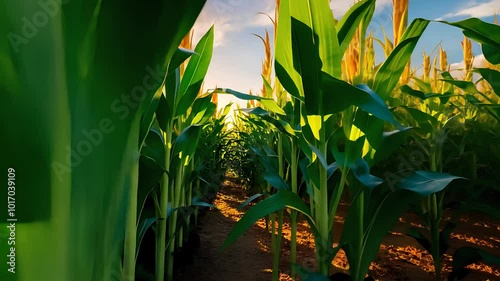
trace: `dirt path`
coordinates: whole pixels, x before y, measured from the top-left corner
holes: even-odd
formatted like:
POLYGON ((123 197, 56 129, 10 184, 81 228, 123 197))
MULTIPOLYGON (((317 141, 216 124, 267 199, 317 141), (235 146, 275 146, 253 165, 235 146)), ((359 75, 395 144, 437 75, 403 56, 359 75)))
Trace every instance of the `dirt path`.
MULTIPOLYGON (((217 252, 236 222, 243 214, 245 210, 240 211, 236 209, 247 197, 243 188, 234 182, 234 179, 228 178, 224 183, 214 203, 220 211, 210 210, 200 221, 200 233, 201 245, 199 251, 194 258, 194 264, 185 270, 182 281, 271 281, 272 257, 268 249, 271 244, 270 234, 265 230, 265 222, 262 218, 231 246, 221 253, 217 252)), ((370 274, 378 280, 383 281, 434 281, 432 258, 418 243, 403 234, 411 226, 417 226, 418 218, 408 213, 398 222, 389 235, 383 240, 379 254, 370 267, 370 274)), ((453 233, 450 242, 452 250, 464 246, 480 247, 500 256, 500 224, 484 216, 476 214, 462 218, 460 223, 453 233)), ((314 239, 310 232, 306 223, 302 221, 298 224, 297 243, 298 264, 313 270, 315 266, 314 251, 314 239)), ((479 263, 470 267, 472 273, 463 280, 470 281, 500 281, 500 269, 479 263)), ((285 219, 283 231, 283 242, 280 268, 285 271, 280 273, 280 281, 288 281, 292 280, 287 273, 290 267, 289 258, 289 245, 290 233, 288 224, 285 219)), ((347 271, 348 265, 344 252, 340 251, 332 263, 332 272, 347 271)), ((346 215, 348 206, 341 203, 334 228, 338 233, 343 226, 343 221, 342 217, 346 215)), ((451 256, 445 253, 444 264, 444 272, 449 271, 451 264, 451 256)), ((338 236, 333 238, 338 241, 338 236)))
POLYGON ((257 227, 253 227, 242 236, 232 245, 221 253, 217 252, 238 219, 244 214, 236 208, 246 199, 245 191, 241 187, 237 186, 229 179, 223 185, 213 204, 221 211, 211 210, 201 219, 199 232, 201 244, 198 254, 194 257, 194 265, 189 267, 184 274, 184 281, 193 281, 197 280, 212 281, 266 281, 271 280, 272 257, 267 248, 270 243, 270 236, 263 230, 257 227))

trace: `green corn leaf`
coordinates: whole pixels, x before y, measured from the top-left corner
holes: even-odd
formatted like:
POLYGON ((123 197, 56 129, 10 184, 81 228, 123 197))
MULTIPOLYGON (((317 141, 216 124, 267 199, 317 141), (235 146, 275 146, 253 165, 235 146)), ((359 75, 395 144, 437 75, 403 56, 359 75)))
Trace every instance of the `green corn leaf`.
POLYGON ((256 107, 252 108, 248 108, 239 110, 242 111, 246 113, 256 115, 260 117, 267 116, 269 116, 269 112, 260 107, 256 107))
POLYGON ((410 59, 414 49, 418 41, 429 23, 429 20, 419 19, 415 19, 408 27, 403 36, 398 44, 376 73, 372 89, 379 94, 383 101, 387 100, 396 86, 403 72, 405 67, 410 59))
POLYGON ((409 207, 409 202, 414 200, 415 194, 406 190, 397 190, 393 192, 386 193, 382 192, 380 186, 372 192, 372 196, 368 197, 365 194, 364 198, 371 198, 368 205, 359 206, 360 202, 361 196, 357 195, 349 209, 347 217, 344 224, 344 229, 340 242, 343 246, 350 264, 352 264, 349 270, 352 275, 365 276, 371 263, 378 253, 382 240, 407 208, 409 207), (359 208, 364 208, 364 213, 365 231, 359 238, 358 223, 360 219, 359 208), (361 249, 358 246, 357 239, 362 239, 361 249))
POLYGON ((158 219, 153 217, 151 218, 146 218, 142 220, 141 221, 138 225, 137 229, 138 229, 137 233, 136 252, 136 260, 139 253, 140 246, 146 232, 157 220, 158 219))
POLYGON ((194 51, 182 48, 178 48, 173 55, 173 56, 169 64, 167 75, 171 73, 176 69, 184 62, 189 58, 194 55, 199 55, 194 51))
POLYGON ((496 95, 500 97, 500 72, 492 69, 486 68, 479 68, 474 70, 474 71, 479 73, 491 86, 496 95))
POLYGON ((257 100, 259 101, 266 98, 264 98, 260 96, 257 96, 251 95, 226 88, 218 88, 214 90, 213 89, 213 93, 222 94, 230 94, 234 96, 239 99, 244 100, 257 100))
POLYGON ((474 40, 482 44, 482 49, 486 59, 492 64, 496 64, 500 63, 500 56, 498 55, 500 52, 500 26, 490 23, 485 22, 477 18, 471 18, 461 21, 456 22, 440 21, 439 22, 460 28, 465 36, 474 40))
POLYGON ((429 114, 428 114, 417 109, 412 108, 404 106, 402 106, 398 108, 401 108, 408 112, 412 118, 411 119, 416 122, 415 126, 417 126, 423 130, 423 132, 428 133, 432 132, 435 128, 437 128, 439 123, 437 119, 429 114))
POLYGON ((312 233, 317 237, 317 230, 312 218, 308 207, 297 194, 290 191, 280 190, 277 193, 251 207, 235 225, 227 237, 220 250, 223 250, 229 246, 259 219, 284 208, 291 208, 305 215, 310 225, 312 233))
POLYGON ((481 46, 485 59, 490 63, 494 65, 500 65, 500 53, 497 48, 491 46, 486 44, 482 44, 481 46))
POLYGON ((193 155, 197 147, 200 138, 201 130, 201 125, 194 124, 196 125, 191 125, 184 129, 175 140, 173 144, 172 155, 180 154, 182 151, 183 157, 193 155))
POLYGON ((191 206, 200 207, 213 208, 211 209, 220 210, 215 205, 205 202, 201 201, 199 198, 194 198, 191 204, 191 206))
POLYGON ((278 190, 289 190, 291 189, 287 182, 284 181, 282 177, 280 177, 277 173, 269 172, 265 172, 263 176, 266 181, 272 186, 278 190))
POLYGON ((313 145, 309 145, 310 150, 316 155, 317 159, 323 167, 323 168, 327 169, 329 165, 328 165, 326 157, 317 147, 313 145))
MULTIPOLYGON (((303 90, 306 112, 308 116, 324 116, 323 108, 327 107, 321 89, 323 71, 331 76, 339 77, 340 54, 337 54, 338 50, 338 41, 333 23, 328 25, 328 16, 333 20, 332 14, 325 16, 324 12, 318 9, 319 1, 309 3, 309 1, 297 1, 292 9, 291 30, 292 52, 293 66, 295 71, 300 74, 303 90), (311 13, 318 13, 318 18, 312 17, 305 11, 311 11, 311 13), (336 62, 338 57, 338 63, 334 67, 332 62, 336 62)), ((294 94, 296 83, 288 83, 290 73, 287 73, 285 78, 282 82, 283 86, 290 92, 294 94)), ((319 117, 320 122, 309 121, 314 132, 319 132, 319 127, 314 125, 323 122, 322 117, 319 117)), ((276 68, 277 74, 280 80, 279 68, 276 68)), ((285 71, 293 71, 289 69, 285 71)), ((318 138, 317 133, 314 134, 318 138)))
POLYGON ((285 113, 281 107, 279 107, 277 103, 273 100, 266 99, 262 99, 261 101, 260 99, 261 104, 270 111, 276 114, 283 115, 285 115, 285 113))
POLYGON ((196 98, 191 108, 190 114, 186 122, 188 124, 205 124, 213 115, 216 110, 216 105, 211 102, 212 94, 209 94, 208 96, 196 98))
POLYGON ((372 166, 377 163, 381 161, 386 159, 406 141, 408 137, 411 128, 407 127, 400 130, 395 130, 388 132, 383 132, 382 136, 379 142, 371 146, 375 149, 375 153, 367 155, 369 165, 372 166))
POLYGON ((494 118, 499 121, 500 121, 500 109, 499 105, 493 104, 489 104, 481 102, 478 98, 473 95, 469 94, 465 94, 465 99, 471 104, 488 113, 494 118))
POLYGON ((141 120, 139 137, 139 141, 140 145, 139 150, 141 150, 142 146, 143 145, 144 145, 145 140, 148 133, 154 123, 155 119, 155 113, 157 109, 159 103, 162 96, 162 87, 160 87, 155 94, 148 107, 147 108, 146 112, 142 115, 141 120))
POLYGON ((363 158, 360 158, 352 164, 350 168, 353 173, 353 174, 364 186, 370 188, 368 189, 372 189, 378 186, 383 183, 382 179, 370 174, 370 168, 368 164, 363 158))
POLYGON ((471 94, 479 92, 474 83, 470 82, 471 81, 466 81, 450 79, 440 79, 440 80, 455 86, 471 94))
POLYGON ((428 82, 424 81, 421 79, 417 77, 411 77, 412 80, 415 81, 416 86, 422 90, 423 91, 428 93, 432 92, 432 84, 428 82))
POLYGON ((401 125, 396 121, 384 102, 377 93, 372 90, 366 85, 360 84, 355 87, 361 89, 356 94, 364 92, 363 96, 360 100, 355 102, 354 104, 362 109, 366 112, 371 114, 377 117, 382 120, 387 122, 397 127, 401 127, 401 125))
POLYGON ((212 26, 200 40, 194 50, 198 54, 191 57, 183 75, 179 88, 179 92, 177 99, 176 116, 185 114, 196 98, 199 92, 205 77, 207 73, 212 56, 213 51, 214 33, 214 27, 212 26))
MULTIPOLYGON (((304 134, 299 134, 298 136, 298 140, 299 146, 301 150, 307 158, 311 161, 313 160, 313 152, 311 148, 310 147, 309 143, 308 143, 304 134)), ((307 133, 307 130, 308 126, 304 126, 302 129, 304 133, 304 129, 307 133)))
POLYGON ((147 136, 143 147, 141 151, 141 154, 147 157, 151 158, 158 163, 163 163, 165 158, 165 149, 164 142, 162 134, 153 129, 149 131, 147 136))
POLYGON ((489 45, 498 49, 500 49, 500 26, 492 23, 488 23, 481 20, 477 18, 472 18, 456 22, 442 21, 437 21, 449 25, 457 27, 463 30, 464 35, 480 43, 489 45))
POLYGON ((241 111, 251 114, 256 115, 260 117, 264 120, 272 124, 273 125, 280 131, 291 136, 295 136, 296 133, 291 126, 287 122, 280 119, 276 119, 271 116, 270 116, 269 112, 259 107, 254 107, 256 108, 246 109, 241 109, 241 111))
POLYGON ((246 199, 244 202, 239 205, 237 209, 240 210, 246 206, 250 203, 258 198, 263 196, 265 194, 257 193, 253 195, 246 199))
POLYGON ((313 193, 317 191, 320 187, 320 183, 319 180, 320 176, 319 171, 319 164, 318 166, 317 162, 322 162, 318 159, 315 160, 315 161, 309 164, 306 168, 306 173, 308 177, 311 184, 313 184, 316 189, 313 191, 312 189, 310 195, 312 196, 313 193))
POLYGON ((318 42, 319 42, 318 34, 314 34, 310 26, 292 17, 292 30, 294 54, 294 65, 297 72, 301 74, 304 93, 304 98, 306 111, 307 115, 325 115, 322 111, 323 107, 323 97, 321 89, 322 70, 322 62, 320 58, 318 42))
POLYGON ((361 137, 354 141, 348 140, 345 136, 342 130, 336 130, 336 132, 332 135, 332 139, 329 143, 330 149, 338 165, 342 167, 349 167, 355 163, 361 156, 365 140, 365 137, 361 137))
POLYGON ((324 93, 324 113, 327 114, 339 112, 352 105, 358 106, 367 113, 370 113, 384 121, 388 122, 397 126, 399 126, 399 124, 394 118, 384 102, 377 93, 376 93, 367 86, 362 84, 354 86, 344 81, 325 75, 323 75, 322 86, 324 93), (329 100, 335 100, 335 103, 328 103, 329 100), (349 95, 345 95, 345 93, 350 93, 349 95))
POLYGON ((277 30, 275 52, 275 68, 276 76, 285 89, 294 97, 302 101, 304 96, 302 84, 302 79, 299 72, 295 71, 294 62, 295 50, 292 46, 292 29, 290 5, 290 0, 282 0, 279 5, 279 11, 278 20, 279 24, 277 30))
POLYGON ((364 0, 356 3, 348 10, 337 24, 337 33, 338 39, 340 46, 340 53, 344 54, 346 50, 361 22, 370 9, 373 9, 375 6, 375 0, 364 0))
POLYGON ((432 172, 424 171, 415 171, 409 176, 403 179, 399 184, 399 188, 410 190, 415 192, 423 196, 428 196, 434 193, 440 192, 450 184, 452 180, 461 179, 466 179, 462 177, 453 176, 445 173, 432 172))
MULTIPOLYGON (((259 101, 270 111, 277 114, 284 115, 285 113, 277 104, 273 99, 265 98, 258 96, 251 95, 240 92, 230 89, 225 89, 220 88, 214 90, 213 93, 224 94, 230 94, 241 100, 257 100, 259 101)), ((255 114, 263 114, 259 112, 255 112, 257 113, 252 113, 255 114)))
POLYGON ((413 89, 409 86, 408 85, 404 85, 400 88, 402 92, 418 98, 422 100, 425 100, 431 98, 439 98, 442 104, 446 103, 449 99, 449 98, 455 96, 459 96, 452 93, 445 93, 441 94, 437 93, 425 93, 421 91, 413 89))
POLYGON ((404 190, 397 190, 377 199, 372 199, 373 205, 365 212, 368 216, 369 225, 366 226, 366 230, 364 236, 360 267, 357 269, 363 274, 360 276, 364 276, 373 260, 374 260, 378 253, 383 239, 392 228, 403 213, 408 209, 409 205, 414 200, 414 195, 404 190))
MULTIPOLYGON (((135 197, 138 181, 141 114, 149 107, 152 98, 163 82, 169 62, 182 39, 192 27, 206 1, 154 1, 89 1, 75 0, 71 1, 55 1, 50 15, 36 2, 11 3, 3 2, 0 11, 0 29, 3 34, 15 33, 24 38, 20 44, 4 39, 0 45, 0 71, 5 78, 0 83, 0 87, 8 102, 2 103, 0 113, 2 121, 12 117, 20 123, 7 123, 5 129, 13 133, 3 139, 10 148, 1 164, 5 172, 8 166, 14 167, 19 178, 18 184, 27 188, 19 188, 17 196, 18 225, 17 280, 113 280, 121 277, 123 245, 126 222, 126 202, 135 197), (47 22, 26 40, 23 34, 23 16, 31 20, 33 15, 46 15, 47 22)), ((127 270, 134 261, 135 236, 127 242, 127 270)), ((0 280, 10 280, 12 276, 6 270, 0 273, 0 280)), ((131 219, 132 225, 135 230, 136 221, 131 219)))
MULTIPOLYGON (((290 12, 292 19, 292 32, 306 32, 300 35, 296 34, 295 40, 315 40, 316 47, 305 53, 300 53, 301 56, 312 54, 311 51, 315 54, 317 52, 322 63, 319 70, 333 77, 341 78, 341 71, 340 67, 343 54, 340 51, 339 43, 335 26, 334 18, 327 1, 305 0, 290 0, 290 12), (303 28, 296 28, 303 25, 303 28), (300 22, 300 24, 294 21, 300 22)), ((316 56, 308 57, 311 61, 316 60, 316 56)), ((303 80, 304 89, 307 89, 303 80)), ((297 45, 303 42, 295 42, 297 45)), ((301 73, 303 79, 304 79, 304 73, 301 73)), ((312 62, 315 64, 318 62, 312 62)))
POLYGON ((180 68, 176 68, 173 72, 169 73, 166 77, 165 88, 164 94, 160 98, 159 104, 157 108, 156 114, 158 122, 163 131, 166 132, 167 130, 168 123, 174 119, 174 111, 176 100, 179 92, 180 78, 181 80, 180 72, 180 68))
POLYGON ((146 199, 149 195, 154 189, 159 182, 163 175, 166 171, 160 164, 153 159, 147 156, 141 155, 139 161, 139 178, 137 199, 138 205, 138 210, 139 218, 143 210, 146 199))
MULTIPOLYGON (((268 98, 273 96, 273 89, 270 83, 263 74, 261 74, 261 78, 262 78, 265 90, 265 94, 264 96, 268 98)), ((258 37, 262 39, 261 37, 257 35, 258 37)))

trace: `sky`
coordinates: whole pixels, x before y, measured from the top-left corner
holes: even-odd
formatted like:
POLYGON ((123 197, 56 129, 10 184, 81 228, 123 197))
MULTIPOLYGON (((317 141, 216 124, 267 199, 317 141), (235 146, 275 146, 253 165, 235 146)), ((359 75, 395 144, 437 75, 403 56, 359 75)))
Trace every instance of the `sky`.
MULTIPOLYGON (((195 43, 213 24, 215 29, 215 38, 213 56, 209 70, 205 80, 204 89, 212 89, 216 87, 228 88, 247 93, 251 91, 258 94, 262 85, 261 66, 264 55, 264 47, 261 40, 253 34, 264 36, 267 29, 273 35, 272 22, 264 13, 274 18, 275 0, 208 0, 194 27, 195 33, 195 43)), ((409 0, 409 22, 415 18, 421 18, 437 20, 457 21, 472 17, 477 17, 488 22, 493 22, 493 15, 500 12, 500 0, 409 0)), ((431 23, 428 27, 415 49, 411 65, 416 68, 422 64, 422 50, 431 55, 431 59, 438 54, 440 43, 447 53, 448 61, 454 69, 463 65, 461 42, 464 36, 459 29, 438 23, 431 23)), ((375 37, 383 40, 382 25, 392 41, 392 0, 377 0, 375 14, 368 32, 372 31, 375 37)), ((332 0, 330 5, 335 18, 340 19, 353 3, 353 0, 332 0)), ((242 102, 228 95, 219 95, 219 107, 233 101, 245 106, 246 102, 242 102)), ((476 57, 475 65, 480 66, 483 60, 480 47, 477 43, 473 42, 473 52, 476 57)), ((375 43, 377 62, 383 61, 382 49, 375 43)))

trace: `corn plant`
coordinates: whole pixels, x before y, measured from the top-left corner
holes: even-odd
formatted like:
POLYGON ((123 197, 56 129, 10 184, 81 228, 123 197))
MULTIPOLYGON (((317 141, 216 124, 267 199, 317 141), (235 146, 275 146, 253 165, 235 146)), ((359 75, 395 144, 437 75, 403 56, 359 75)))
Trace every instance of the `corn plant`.
POLYGON ((186 215, 181 218, 179 213, 187 207, 192 205, 193 191, 192 175, 196 166, 200 164, 195 154, 202 131, 202 126, 212 118, 216 110, 216 105, 211 102, 213 95, 198 96, 211 59, 213 44, 213 27, 199 41, 193 52, 180 49, 176 52, 174 57, 176 64, 171 64, 165 80, 165 90, 157 95, 155 100, 151 102, 142 120, 144 136, 144 142, 151 153, 144 155, 152 159, 163 172, 158 192, 153 194, 154 198, 157 222, 156 227, 156 261, 155 272, 156 280, 164 280, 164 276, 169 280, 173 280, 174 259, 173 254, 176 247, 181 248, 184 240, 183 231, 185 225, 189 226, 190 215, 186 215), (180 64, 189 57, 187 64, 180 64))
MULTIPOLYGON (((239 140, 245 147, 246 155, 251 157, 250 161, 254 168, 256 161, 261 161, 266 166, 262 175, 258 172, 256 176, 261 176, 268 184, 263 184, 257 183, 261 190, 244 203, 242 207, 247 204, 263 195, 267 196, 273 194, 273 188, 283 188, 287 184, 283 182, 284 168, 283 141, 280 134, 267 129, 268 127, 266 121, 259 117, 255 118, 242 116, 241 113, 237 113, 238 123, 243 123, 247 129, 238 131, 238 135, 243 138, 239 140), (248 130, 248 128, 254 128, 254 130, 248 130), (241 131, 251 131, 249 133, 241 131), (273 151, 278 150, 277 154, 273 151), (273 163, 275 159, 277 163, 273 163)), ((279 276, 279 259, 281 248, 281 243, 283 220, 284 213, 280 209, 277 214, 272 211, 266 218, 266 229, 271 232, 272 249, 273 257, 273 280, 278 280, 279 276)), ((284 112, 278 104, 281 101, 276 102, 272 97, 272 89, 265 77, 265 68, 264 66, 263 75, 264 82, 263 84, 264 90, 263 97, 239 92, 229 89, 217 89, 216 92, 222 93, 231 94, 238 98, 251 102, 258 103, 267 108, 274 114, 283 114, 284 112)), ((247 108, 247 110, 241 108, 241 112, 245 112, 255 114, 251 108, 247 108)), ((259 108, 267 115, 268 112, 259 108)), ((242 126, 234 124, 238 128, 242 126)), ((267 46, 267 41, 263 39, 267 46)), ((267 118, 267 120, 275 120, 267 118)))
MULTIPOLYGON (((441 259, 448 247, 447 240, 456 224, 453 220, 441 228, 441 222, 444 205, 445 189, 452 179, 458 178, 442 174, 444 167, 443 147, 450 129, 457 126, 458 120, 466 120, 474 118, 497 118, 494 107, 484 109, 483 117, 479 117, 478 110, 481 110, 480 98, 492 105, 492 100, 477 90, 472 80, 472 56, 470 39, 465 38, 462 44, 464 52, 464 80, 455 80, 447 71, 446 52, 440 47, 440 69, 442 77, 441 82, 436 81, 432 83, 427 78, 430 71, 430 59, 424 55, 424 80, 413 78, 420 90, 416 90, 406 85, 401 88, 402 92, 418 99, 416 103, 418 109, 412 107, 402 106, 408 114, 402 119, 409 120, 417 129, 412 131, 418 135, 415 139, 428 158, 429 168, 431 172, 417 171, 400 182, 407 188, 418 183, 425 185, 423 181, 431 180, 428 176, 432 175, 440 178, 440 184, 432 180, 428 182, 440 187, 423 198, 419 207, 415 209, 424 222, 429 232, 428 238, 417 229, 411 229, 409 234, 422 244, 432 255, 434 262, 436 280, 441 280, 441 259), (490 112, 489 117, 484 115, 490 112)), ((475 19, 471 19, 456 23, 446 23, 462 28, 465 34, 483 43, 483 49, 494 48, 498 47, 488 47, 488 43, 495 45, 495 41, 485 42, 480 40, 487 32, 491 32, 499 27, 475 19)), ((454 271, 452 275, 460 275, 463 270, 458 264, 464 264, 465 253, 471 252, 471 249, 457 251, 457 255, 454 261, 454 271)), ((485 74, 489 74, 489 82, 494 83, 491 77, 495 70, 484 68, 476 71, 485 74)), ((491 58, 491 53, 485 53, 485 57, 491 58)), ((434 73, 438 72, 434 62, 434 73)), ((474 164, 471 169, 476 169, 474 164)))
MULTIPOLYGON (((192 137, 182 134, 176 137, 174 144, 179 145, 179 143, 188 141, 188 145, 194 146, 196 150, 188 167, 184 169, 181 198, 185 197, 175 209, 170 205, 166 215, 166 220, 171 220, 175 214, 178 220, 175 226, 169 225, 169 233, 166 239, 166 246, 174 245, 174 252, 167 253, 167 257, 178 265, 184 260, 174 261, 176 256, 185 257, 181 252, 188 250, 193 241, 187 240, 193 238, 194 228, 198 223, 199 208, 214 207, 209 203, 214 199, 226 168, 222 160, 221 149, 219 143, 224 136, 224 119, 229 107, 227 106, 214 116, 216 105, 211 102, 212 95, 196 98, 191 108, 191 113, 187 120, 199 120, 203 127, 198 141, 192 137), (174 227, 173 232, 170 227, 174 227), (188 244, 184 245, 185 240, 188 244)), ((147 253, 139 252, 138 263, 146 270, 137 278, 148 278, 147 275, 152 276, 151 272, 155 272, 154 235, 147 235, 148 228, 154 224, 158 219, 156 212, 159 208, 158 200, 160 183, 163 173, 169 173, 158 163, 165 158, 165 149, 157 123, 155 124, 148 134, 143 147, 141 155, 144 164, 140 172, 140 196, 137 201, 142 205, 140 210, 141 218, 139 225, 138 241, 145 239, 152 239, 141 248, 147 253)), ((159 229, 156 227, 156 235, 159 229)), ((182 151, 189 151, 187 148, 182 151)), ((170 275, 169 271, 166 276, 170 275)))
POLYGON ((7 155, 2 161, 2 168, 14 167, 18 176, 18 207, 17 280, 133 280, 135 244, 135 195, 137 191, 139 134, 140 117, 151 98, 163 82, 167 67, 178 45, 194 23, 206 1, 158 1, 154 3, 131 1, 125 3, 114 1, 51 1, 45 9, 36 2, 2 3, 1 30, 9 39, 2 42, 0 53, 2 58, 1 71, 8 79, 1 81, 2 91, 9 101, 2 106, 2 119, 14 117, 23 124, 8 123, 6 128, 13 134, 6 139, 7 155), (121 254, 125 243, 125 256, 122 272, 121 254), (19 20, 25 17, 35 21, 26 22, 19 20))
MULTIPOLYGON (((381 157, 391 149, 381 149, 381 143, 392 137, 382 138, 383 126, 376 131, 365 123, 371 120, 373 124, 384 124, 382 120, 398 125, 379 96, 365 85, 353 86, 339 79, 342 74, 340 70, 342 55, 345 51, 359 23, 365 20, 366 27, 374 10, 374 1, 361 1, 353 7, 335 27, 332 15, 328 10, 326 1, 308 1, 297 3, 293 1, 280 1, 279 10, 275 68, 277 76, 284 88, 297 102, 299 112, 295 120, 300 120, 300 148, 307 157, 303 171, 309 186, 311 205, 307 206, 295 193, 282 190, 251 208, 239 222, 226 241, 226 246, 231 242, 254 221, 267 213, 286 207, 302 212, 308 220, 316 240, 317 259, 321 274, 328 276, 330 263, 337 251, 331 248, 333 219, 344 187, 347 183, 348 174, 351 169, 358 181, 372 188, 380 184, 377 179, 369 175, 369 167, 363 158, 363 145, 366 137, 359 134, 352 141, 351 151, 347 147, 345 153, 335 150, 342 138, 356 136, 349 133, 355 123, 366 135, 371 146, 378 149, 377 153, 373 152, 368 159, 377 160, 374 155, 381 157), (342 176, 335 186, 328 187, 328 180, 336 170, 340 171, 342 176), (336 162, 328 164, 330 149, 333 153, 336 162), (339 95, 342 92, 352 92, 346 96, 339 95), (337 103, 332 103, 327 99, 333 99, 337 103), (311 13, 301 13, 307 9, 311 13), (363 112, 371 112, 370 116, 363 112), (356 114, 358 107, 360 112, 356 114)), ((423 20, 416 20, 403 37, 401 46, 392 53, 392 57, 381 67, 373 84, 386 99, 399 80, 390 77, 395 72, 401 74, 418 39, 428 22, 423 20), (382 85, 380 81, 389 79, 390 83, 382 85)), ((391 224, 384 225, 383 231, 372 229, 373 221, 381 221, 380 207, 372 218, 372 222, 365 231, 362 225, 356 240, 344 241, 351 248, 347 250, 354 280, 362 280, 371 260, 378 251, 378 246, 386 230, 390 228, 391 224), (367 237, 378 240, 367 248, 361 246, 353 251, 358 243, 365 243, 367 237)), ((347 220, 361 222, 365 221, 363 214, 350 216, 347 220)), ((405 202, 393 194, 390 200, 382 200, 382 203, 405 202)), ((274 120, 285 129, 291 126, 282 120, 274 120)), ((354 207, 360 211, 364 209, 364 202, 354 207)), ((395 222, 398 215, 386 221, 395 222)), ((354 81, 362 81, 362 74, 354 81)), ((406 205, 402 204, 401 212, 406 205)), ((363 198, 357 195, 353 198, 363 198)))

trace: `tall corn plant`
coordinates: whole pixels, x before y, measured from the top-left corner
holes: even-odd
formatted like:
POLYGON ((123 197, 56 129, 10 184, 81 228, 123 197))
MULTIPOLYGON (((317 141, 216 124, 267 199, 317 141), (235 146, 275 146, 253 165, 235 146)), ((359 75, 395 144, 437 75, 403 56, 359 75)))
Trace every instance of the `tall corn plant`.
POLYGON ((45 4, 41 2, 2 3, 0 28, 7 37, 0 46, 1 71, 8 79, 2 80, 0 87, 8 102, 2 104, 2 120, 13 118, 19 122, 5 123, 5 129, 12 132, 5 140, 6 154, 2 161, 2 169, 14 168, 17 176, 17 212, 16 275, 2 271, 5 280, 133 280, 133 259, 135 248, 135 204, 138 178, 139 128, 141 114, 156 91, 163 83, 167 68, 177 47, 200 13, 205 1, 157 1, 153 3, 138 1, 75 1, 50 1, 45 4), (122 269, 121 254, 124 243, 126 251, 122 269), (134 223, 126 225, 127 218, 134 223), (125 241, 125 232, 131 234, 125 241))
MULTIPOLYGON (((384 121, 398 125, 383 102, 393 90, 420 35, 427 25, 427 21, 416 20, 402 39, 404 45, 394 51, 378 72, 373 84, 381 92, 379 96, 365 85, 353 86, 341 80, 341 59, 360 22, 365 20, 367 26, 374 8, 374 1, 361 1, 348 12, 336 27, 326 1, 281 1, 279 11, 275 68, 277 76, 283 86, 299 104, 300 132, 300 148, 307 157, 303 171, 309 186, 310 206, 307 206, 295 193, 284 190, 261 202, 247 212, 237 225, 226 241, 226 245, 230 243, 255 220, 268 212, 286 207, 302 212, 306 215, 316 240, 317 259, 320 271, 324 277, 328 275, 331 261, 337 250, 332 248, 332 230, 334 217, 343 189, 346 184, 349 170, 353 169, 357 180, 371 188, 377 185, 377 180, 368 174, 369 170, 365 161, 375 161, 374 155, 381 157, 389 153, 391 149, 381 149, 394 139, 383 134, 384 121), (356 125, 366 136, 359 135, 360 139, 353 138, 351 150, 346 147, 346 153, 335 153, 336 139, 349 137, 355 120, 356 125), (365 137, 374 150, 366 160, 362 160, 365 137), (340 170, 342 179, 333 186, 327 183, 335 170, 340 170), (330 163, 332 149, 336 162, 330 163), (382 87, 381 81, 391 80, 382 87)), ((347 251, 354 280, 361 280, 378 250, 381 239, 390 225, 384 223, 382 228, 377 229, 372 226, 377 222, 381 223, 388 214, 384 209, 391 204, 385 204, 381 211, 380 206, 368 220, 362 215, 352 215, 347 220, 357 222, 352 230, 360 234, 351 241, 344 241, 353 246, 347 251), (367 221, 372 221, 365 228, 363 224, 367 221), (367 245, 368 239, 376 241, 367 245)), ((365 207, 365 203, 356 203, 354 208, 361 212, 365 207)), ((387 202, 395 203, 398 197, 394 195, 387 202)), ((396 215, 387 221, 395 221, 399 215, 396 215)))
MULTIPOLYGON (((265 49, 265 58, 262 64, 262 75, 263 81, 262 96, 266 98, 273 98, 276 102, 278 106, 274 110, 279 109, 277 114, 285 114, 282 109, 287 101, 286 92, 282 90, 282 88, 277 79, 272 80, 272 72, 273 60, 271 48, 271 43, 269 35, 266 29, 266 34, 265 38, 257 35, 263 42, 265 49)), ((276 218, 275 214, 270 214, 270 219, 272 227, 272 252, 274 256, 273 263, 273 280, 278 280, 279 276, 279 260, 281 248, 281 244, 283 217, 284 213, 281 209, 278 213, 278 228, 276 233, 275 230, 275 222, 276 218)), ((275 146, 275 150, 277 152, 278 163, 276 173, 280 178, 285 178, 285 154, 290 155, 285 149, 284 142, 287 142, 287 136, 281 133, 277 129, 275 136, 276 140, 274 144, 269 143, 268 146, 275 146)), ((279 1, 276 1, 276 9, 275 18, 273 19, 269 16, 274 26, 274 35, 273 39, 275 40, 277 33, 277 16, 279 9, 279 1)), ((294 258, 296 250, 294 239, 292 239, 291 251, 292 263, 296 262, 294 258)), ((296 227, 296 214, 291 217, 291 225, 296 227)), ((270 107, 268 105, 264 104, 264 108, 270 107)), ((277 115, 273 111, 272 115, 277 115)))
POLYGON ((216 110, 216 105, 211 102, 212 95, 199 95, 211 59, 213 47, 214 29, 210 28, 206 34, 200 39, 193 52, 182 49, 178 49, 174 56, 176 64, 170 66, 165 81, 165 91, 160 93, 156 100, 149 105, 147 112, 143 117, 143 129, 145 141, 149 138, 155 139, 160 144, 154 147, 152 157, 158 167, 165 171, 160 181, 160 187, 158 192, 154 194, 154 201, 156 205, 156 216, 158 220, 156 224, 156 281, 164 280, 165 272, 168 280, 173 280, 174 263, 172 255, 176 247, 182 247, 183 239, 183 222, 189 222, 190 215, 180 219, 179 210, 192 204, 193 190, 192 175, 197 164, 195 154, 203 127, 212 117, 216 110), (181 64, 189 57, 189 60, 186 65, 181 64))
MULTIPOLYGON (((445 168, 444 163, 443 147, 450 127, 460 119, 465 121, 477 118, 481 114, 494 120, 497 116, 494 110, 483 108, 479 104, 479 98, 488 104, 494 105, 491 99, 478 90, 472 80, 472 70, 480 73, 491 86, 495 85, 494 77, 499 72, 490 68, 472 69, 472 61, 471 42, 466 37, 463 43, 465 68, 464 66, 464 80, 455 80, 447 70, 446 52, 441 48, 439 57, 440 61, 441 81, 433 81, 414 79, 419 90, 412 89, 407 84, 400 89, 404 94, 418 99, 418 109, 407 106, 401 106, 407 114, 402 117, 416 127, 414 131, 417 135, 415 139, 425 153, 428 158, 430 172, 418 171, 401 181, 401 185, 411 188, 412 185, 430 186, 431 183, 435 188, 425 196, 417 208, 417 212, 428 228, 429 236, 415 229, 411 229, 409 234, 422 244, 432 255, 434 263, 436 280, 441 280, 441 262, 442 256, 448 248, 448 238, 455 224, 452 220, 443 227, 440 227, 442 218, 446 188, 450 181, 457 178, 442 173, 445 168), (470 115, 471 111, 479 113, 470 115)), ((465 35, 470 36, 482 44, 483 51, 486 59, 495 62, 495 57, 499 52, 497 38, 492 38, 487 42, 481 39, 488 33, 497 30, 498 26, 486 23, 476 19, 470 19, 454 23, 444 22, 444 23, 462 28, 465 35)), ((456 253, 452 275, 462 274, 463 268, 468 264, 465 252, 472 256, 480 252, 476 249, 458 249, 456 253)), ((435 62, 434 64, 434 73, 438 72, 435 62)), ((430 66, 424 67, 428 74, 430 66)), ((477 166, 473 165, 471 169, 475 170, 477 166)), ((436 73, 433 80, 437 80, 436 73)), ((495 258, 488 258, 489 262, 495 258)), ((479 255, 490 256, 483 253, 479 255)))

